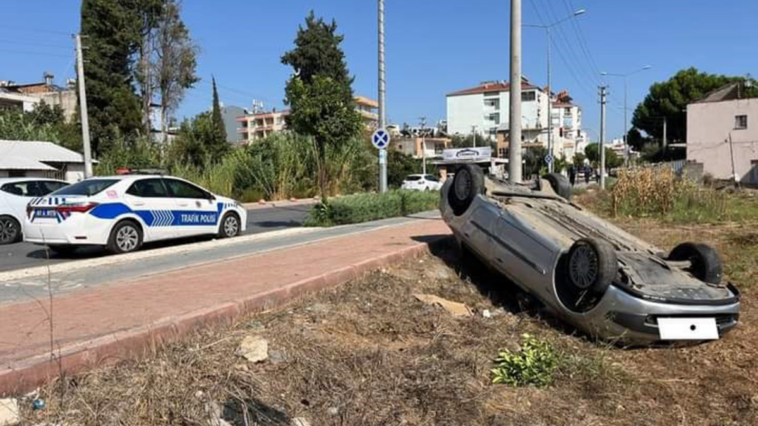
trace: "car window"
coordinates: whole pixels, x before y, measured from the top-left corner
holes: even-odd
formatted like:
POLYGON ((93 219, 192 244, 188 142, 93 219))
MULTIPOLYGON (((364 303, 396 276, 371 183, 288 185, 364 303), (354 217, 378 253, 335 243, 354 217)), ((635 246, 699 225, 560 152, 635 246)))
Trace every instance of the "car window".
POLYGON ((30 186, 30 182, 16 182, 12 183, 8 183, 1 186, 0 190, 7 193, 18 196, 24 196, 29 197, 34 196, 29 194, 30 186))
POLYGON ((407 181, 417 181, 421 179, 421 176, 415 175, 411 175, 406 178, 407 181))
POLYGON ((164 179, 165 182, 172 197, 179 198, 190 198, 203 199, 208 198, 209 194, 196 186, 186 182, 174 179, 164 179))
POLYGON ((439 179, 436 177, 432 175, 425 175, 425 179, 428 181, 439 182, 439 179))
POLYGON ((69 195, 91 196, 99 193, 118 182, 118 179, 88 179, 68 186, 54 192, 50 195, 60 196, 69 195))
POLYGON ((166 187, 161 179, 154 178, 150 179, 139 180, 133 183, 131 187, 125 193, 135 196, 149 198, 158 198, 169 197, 166 187))
POLYGON ((38 182, 40 194, 37 196, 43 196, 51 193, 69 185, 63 182, 49 181, 40 181, 38 182))

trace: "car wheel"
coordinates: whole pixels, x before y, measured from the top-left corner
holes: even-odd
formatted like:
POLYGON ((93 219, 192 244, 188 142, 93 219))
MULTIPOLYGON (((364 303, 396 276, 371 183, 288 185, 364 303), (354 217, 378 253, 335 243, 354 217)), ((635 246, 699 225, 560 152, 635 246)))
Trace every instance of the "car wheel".
POLYGON ((72 254, 76 251, 78 247, 77 246, 69 245, 49 245, 48 247, 49 249, 57 254, 62 255, 68 255, 72 254))
POLYGON ((457 168, 447 197, 455 215, 461 215, 466 211, 477 195, 484 192, 484 176, 480 167, 475 165, 465 165, 457 168))
POLYGON ((723 275, 723 264, 716 250, 705 244, 687 242, 677 245, 669 254, 668 259, 674 261, 690 261, 691 265, 689 269, 693 276, 698 279, 707 283, 718 284, 721 282, 723 275))
POLYGON ((570 200, 572 196, 572 187, 569 179, 565 176, 559 173, 549 173, 542 178, 548 180, 554 192, 561 197, 567 200, 570 200))
POLYGON ((17 220, 12 217, 8 216, 0 216, 0 245, 4 244, 8 244, 18 242, 22 237, 20 224, 17 220))
POLYGON ((618 273, 618 260, 614 249, 607 241, 591 238, 585 238, 576 241, 569 251, 567 263, 569 281, 576 290, 582 292, 590 291, 595 294, 604 294, 618 273))
POLYGON ((143 240, 143 234, 141 229, 138 224, 132 221, 122 221, 117 224, 112 231, 108 243, 107 248, 111 253, 118 254, 128 253, 136 251, 141 247, 143 240))
POLYGON ((232 213, 228 213, 222 218, 221 226, 219 232, 219 238, 231 238, 236 236, 240 234, 241 229, 239 216, 233 213, 232 213))

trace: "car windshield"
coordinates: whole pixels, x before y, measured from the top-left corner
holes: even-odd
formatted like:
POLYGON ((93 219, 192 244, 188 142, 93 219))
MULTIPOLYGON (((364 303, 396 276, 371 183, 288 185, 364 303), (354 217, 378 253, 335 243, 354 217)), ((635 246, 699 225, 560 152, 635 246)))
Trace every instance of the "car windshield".
POLYGON ((421 179, 421 176, 417 175, 411 175, 406 178, 406 181, 417 181, 421 179))
POLYGON ((96 195, 119 181, 118 179, 93 179, 82 181, 61 189, 49 195, 57 196, 72 195, 89 196, 96 195))

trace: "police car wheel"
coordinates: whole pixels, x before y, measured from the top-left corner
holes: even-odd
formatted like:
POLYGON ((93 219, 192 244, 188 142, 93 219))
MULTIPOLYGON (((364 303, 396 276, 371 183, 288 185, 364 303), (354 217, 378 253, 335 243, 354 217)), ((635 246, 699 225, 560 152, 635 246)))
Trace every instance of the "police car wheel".
POLYGON ((239 235, 240 231, 240 220, 237 215, 232 213, 227 213, 223 218, 221 228, 219 233, 221 238, 230 238, 239 235))
POLYGON ((9 216, 0 216, 0 244, 8 244, 16 242, 20 240, 21 234, 21 229, 19 223, 13 218, 9 216))
POLYGON ((112 231, 108 244, 108 250, 115 254, 129 253, 135 251, 141 247, 143 238, 142 232, 139 226, 135 223, 131 221, 124 221, 117 224, 112 231))

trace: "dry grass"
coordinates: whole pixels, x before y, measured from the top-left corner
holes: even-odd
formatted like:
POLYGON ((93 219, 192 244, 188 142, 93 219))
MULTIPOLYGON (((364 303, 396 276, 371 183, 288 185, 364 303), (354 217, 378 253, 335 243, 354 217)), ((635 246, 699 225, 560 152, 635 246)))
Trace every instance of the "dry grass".
POLYGON ((332 291, 324 292, 279 310, 257 315, 231 326, 205 329, 183 342, 173 344, 140 361, 127 361, 48 385, 39 394, 48 404, 45 410, 31 411, 31 401, 24 401, 26 423, 63 420, 75 425, 208 425, 212 402, 222 408, 224 418, 234 425, 288 425, 293 417, 304 417, 314 425, 744 425, 758 425, 758 352, 755 286, 749 285, 758 272, 755 253, 758 235, 741 225, 727 224, 704 227, 664 226, 653 220, 634 222, 625 220, 620 225, 667 250, 681 240, 702 240, 719 248, 726 259, 728 277, 744 289, 742 324, 722 340, 695 347, 625 350, 590 341, 564 325, 537 312, 521 313, 513 286, 475 263, 459 268, 460 260, 452 247, 443 247, 436 254, 373 273, 332 291), (549 341, 561 355, 553 386, 515 388, 490 384, 489 370, 499 349, 514 349, 525 331, 549 341), (286 355, 286 361, 249 364, 234 353, 243 337, 254 332, 268 338, 270 350, 286 355), (470 318, 453 318, 443 310, 417 302, 413 293, 430 293, 471 306, 477 314, 470 318), (481 315, 485 308, 497 314, 488 319, 481 315))

